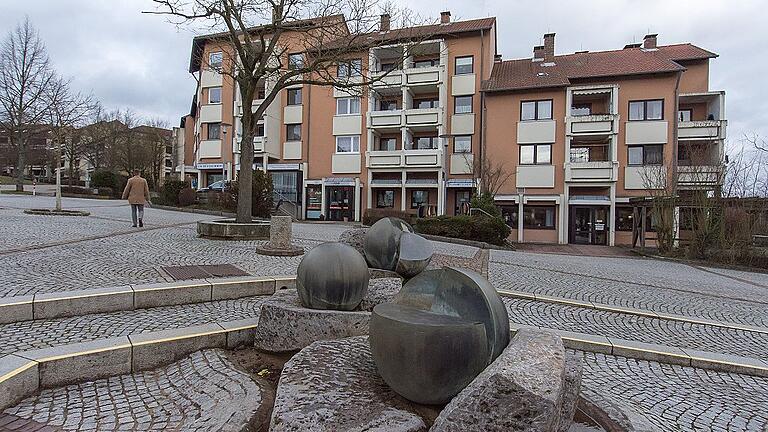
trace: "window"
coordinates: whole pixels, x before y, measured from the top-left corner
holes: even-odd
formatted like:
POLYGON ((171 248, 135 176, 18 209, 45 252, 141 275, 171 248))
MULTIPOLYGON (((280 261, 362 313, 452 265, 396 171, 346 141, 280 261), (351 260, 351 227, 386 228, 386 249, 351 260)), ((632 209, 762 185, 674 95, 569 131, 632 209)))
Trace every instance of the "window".
POLYGON ((287 141, 301 141, 301 124, 290 124, 286 126, 286 137, 287 141))
POLYGON ((299 53, 289 54, 288 59, 288 69, 293 70, 301 69, 304 65, 303 54, 299 53))
POLYGON ((216 140, 220 139, 221 128, 221 124, 219 123, 208 123, 207 126, 207 139, 210 140, 216 140))
POLYGON ((394 208, 394 190, 377 190, 376 197, 376 208, 394 208))
POLYGON ((661 165, 663 162, 663 145, 643 145, 639 146, 628 146, 628 165, 661 165))
POLYGON ((426 99, 413 99, 413 108, 418 109, 439 108, 439 98, 430 98, 426 99))
POLYGON ((337 77, 342 78, 353 77, 357 77, 362 75, 362 59, 353 59, 353 60, 341 62, 337 66, 337 77))
POLYGON ((380 71, 382 72, 386 72, 393 71, 397 69, 398 69, 398 64, 394 62, 387 62, 385 63, 381 63, 380 67, 380 71))
POLYGON ((416 209, 422 206, 428 205, 428 191, 424 190, 411 190, 411 200, 410 209, 416 209))
POLYGON ((455 209, 454 214, 456 215, 469 214, 469 210, 471 206, 471 191, 455 191, 455 209))
POLYGON ((359 134, 354 136, 336 136, 336 153, 359 153, 360 149, 360 138, 359 134))
POLYGON ((257 87, 257 94, 256 98, 259 100, 265 99, 266 95, 266 88, 264 83, 260 83, 257 87))
POLYGON ((655 120, 663 120, 663 102, 662 98, 657 100, 631 101, 629 103, 629 120, 632 121, 655 120))
POLYGON ((256 136, 261 137, 263 137, 265 133, 265 128, 264 123, 257 123, 257 131, 256 136))
POLYGON ((379 107, 381 111, 394 111, 398 109, 398 105, 396 100, 381 100, 379 103, 379 107))
POLYGON ((413 66, 415 68, 422 68, 427 67, 438 66, 439 64, 439 59, 422 59, 420 60, 414 61, 413 66))
POLYGON ((516 204, 512 206, 500 206, 502 217, 507 225, 513 229, 518 229, 518 214, 519 208, 516 204))
POLYGON ((473 56, 466 56, 462 57, 455 57, 455 70, 454 74, 457 75, 465 74, 469 74, 473 73, 473 56))
POLYGON ((571 116, 586 116, 591 115, 591 103, 581 103, 579 104, 573 104, 571 108, 571 116))
POLYGON ((221 52, 213 52, 209 54, 209 66, 214 69, 220 69, 222 65, 223 61, 223 53, 221 52))
POLYGON ((678 121, 686 122, 691 121, 692 117, 692 109, 680 109, 678 112, 678 121))
POLYGON ((540 100, 538 101, 525 101, 521 102, 521 121, 538 120, 548 120, 552 119, 552 100, 540 100))
POLYGON ((356 97, 351 97, 347 98, 337 98, 337 108, 336 115, 360 114, 360 98, 356 97))
POLYGON ((438 149, 438 136, 423 136, 421 137, 415 137, 410 149, 409 150, 415 149, 419 150, 428 149, 438 149))
POLYGON ((287 104, 290 105, 300 105, 302 102, 302 93, 301 88, 297 88, 295 89, 288 89, 287 92, 287 100, 288 98, 287 104))
POLYGON ((454 137, 454 153, 471 153, 471 134, 466 136, 458 136, 454 137))
POLYGON ((555 206, 535 206, 525 205, 523 212, 523 224, 524 228, 537 229, 555 229, 555 206))
POLYGON ((222 88, 220 87, 212 87, 208 89, 209 103, 210 104, 221 104, 221 100, 222 88))
POLYGON ((632 231, 633 213, 633 207, 624 207, 616 206, 615 226, 617 231, 632 231))
POLYGON ((530 165, 537 164, 546 165, 551 163, 551 144, 541 144, 537 145, 519 145, 520 154, 519 165, 530 165))
POLYGON ((378 147, 374 150, 381 151, 392 151, 396 150, 396 138, 387 137, 389 138, 379 138, 378 143, 378 147))
POLYGON ((459 96, 454 98, 454 113, 457 114, 468 113, 472 113, 472 102, 473 96, 459 96))

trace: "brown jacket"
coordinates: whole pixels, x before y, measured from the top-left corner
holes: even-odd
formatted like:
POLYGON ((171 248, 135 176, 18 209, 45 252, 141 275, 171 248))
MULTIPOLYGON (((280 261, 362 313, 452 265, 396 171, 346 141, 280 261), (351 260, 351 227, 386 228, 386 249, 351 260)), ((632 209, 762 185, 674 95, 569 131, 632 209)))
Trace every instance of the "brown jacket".
POLYGON ((146 204, 150 197, 147 181, 143 178, 137 175, 130 178, 127 183, 123 193, 122 198, 128 200, 130 204, 146 204))

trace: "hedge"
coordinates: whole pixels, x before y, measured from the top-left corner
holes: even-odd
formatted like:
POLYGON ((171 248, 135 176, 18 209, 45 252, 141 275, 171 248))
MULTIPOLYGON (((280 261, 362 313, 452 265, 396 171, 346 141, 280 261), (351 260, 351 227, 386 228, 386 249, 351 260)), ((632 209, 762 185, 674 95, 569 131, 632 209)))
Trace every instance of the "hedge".
POLYGON ((416 220, 413 224, 415 230, 419 233, 484 242, 497 245, 503 245, 511 231, 503 220, 495 217, 462 215, 458 216, 442 216, 431 218, 421 218, 416 220))
POLYGON ((413 215, 406 212, 401 211, 392 209, 367 209, 363 217, 362 222, 365 225, 370 226, 379 220, 388 217, 394 217, 402 219, 409 223, 413 223, 413 215))

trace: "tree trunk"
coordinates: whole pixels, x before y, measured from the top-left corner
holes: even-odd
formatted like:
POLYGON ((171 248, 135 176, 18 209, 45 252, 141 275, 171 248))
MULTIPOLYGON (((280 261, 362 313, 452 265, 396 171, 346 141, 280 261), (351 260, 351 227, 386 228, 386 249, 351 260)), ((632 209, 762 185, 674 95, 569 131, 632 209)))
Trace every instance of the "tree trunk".
MULTIPOLYGON (((243 135, 241 140, 240 155, 240 167, 237 178, 239 193, 238 191, 237 214, 236 221, 240 223, 250 223, 252 220, 252 197, 253 175, 253 162, 254 158, 253 145, 253 133, 250 131, 251 127, 249 120, 245 119, 250 116, 243 116, 243 135)), ((232 139, 236 139, 235 133, 232 139)))
POLYGON ((26 162, 26 146, 22 143, 22 139, 20 137, 17 142, 17 146, 18 152, 16 168, 16 191, 21 192, 24 190, 24 169, 26 162))

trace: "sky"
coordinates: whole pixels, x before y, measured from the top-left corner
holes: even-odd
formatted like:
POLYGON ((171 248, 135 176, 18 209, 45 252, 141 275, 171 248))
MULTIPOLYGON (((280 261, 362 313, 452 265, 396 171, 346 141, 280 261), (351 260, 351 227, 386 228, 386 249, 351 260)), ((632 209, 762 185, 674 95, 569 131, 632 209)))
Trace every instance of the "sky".
MULTIPOLYGON (((757 0, 582 0, 578 1, 556 0, 517 1, 509 0, 441 0, 419 1, 393 0, 424 17, 437 19, 442 10, 451 10, 453 20, 497 16, 498 48, 504 59, 530 57, 534 45, 540 44, 543 33, 556 32, 556 54, 571 53, 578 50, 596 51, 621 48, 628 43, 641 41, 648 32, 659 34, 659 44, 690 42, 721 55, 710 63, 710 90, 725 90, 729 140, 735 144, 746 134, 756 134, 768 139, 768 48, 768 2, 757 0)), ((196 83, 187 72, 192 38, 200 32, 188 27, 179 28, 161 16, 140 13, 155 8, 150 0, 0 0, 0 32, 5 34, 27 15, 37 28, 59 73, 72 78, 75 89, 95 95, 108 109, 129 108, 144 118, 162 118, 175 127, 181 116, 188 112, 196 83)))

